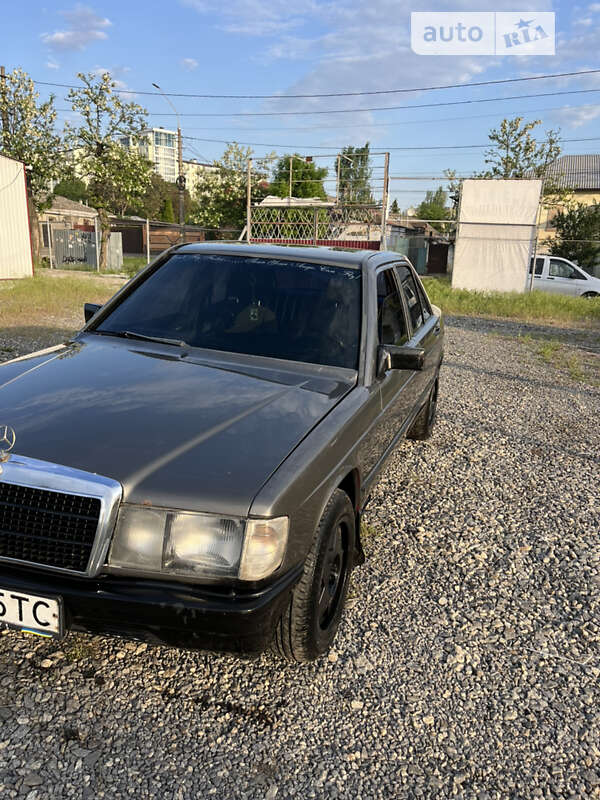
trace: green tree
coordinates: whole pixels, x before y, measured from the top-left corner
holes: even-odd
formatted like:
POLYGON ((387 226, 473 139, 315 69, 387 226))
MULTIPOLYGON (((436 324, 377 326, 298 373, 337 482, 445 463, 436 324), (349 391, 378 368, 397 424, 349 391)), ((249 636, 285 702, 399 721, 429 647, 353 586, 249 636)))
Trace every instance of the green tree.
MULTIPOLYGON (((247 160, 252 157, 252 150, 232 143, 226 149, 221 159, 214 161, 215 170, 202 173, 197 182, 192 197, 192 206, 189 216, 191 222, 211 228, 226 228, 226 238, 231 238, 231 231, 241 231, 246 223, 247 181, 247 160)), ((272 154, 261 159, 253 160, 251 180, 252 202, 258 202, 266 196, 268 187, 268 164, 273 158, 272 154)))
POLYGON ((600 260, 600 202, 589 205, 577 203, 566 209, 558 212, 553 222, 558 235, 552 240, 550 251, 554 255, 575 261, 583 268, 590 269, 600 260))
POLYGON ((350 146, 344 147, 338 155, 339 165, 338 200, 340 204, 348 203, 367 204, 374 203, 370 185, 372 174, 370 162, 370 145, 368 141, 363 147, 356 147, 350 146))
MULTIPOLYGON (((178 189, 176 183, 166 181, 159 175, 152 171, 147 187, 143 194, 128 206, 127 211, 128 214, 145 217, 151 220, 158 220, 162 219, 162 215, 167 199, 170 199, 173 209, 175 208, 178 202, 178 189)), ((191 197, 186 188, 185 195, 185 208, 189 210, 191 206, 191 197)))
POLYGON ((66 137, 73 148, 76 173, 88 182, 90 203, 98 209, 101 229, 100 269, 106 269, 108 238, 110 234, 109 213, 123 214, 128 208, 143 196, 150 182, 151 164, 138 153, 134 147, 127 149, 118 144, 117 137, 125 137, 134 144, 146 126, 146 111, 135 102, 123 100, 116 89, 116 85, 107 72, 101 75, 79 73, 78 77, 82 83, 81 88, 71 89, 68 94, 73 111, 81 116, 81 123, 76 127, 66 125, 66 137))
POLYGON ((391 205, 390 209, 390 213, 393 214, 399 214, 400 212, 398 204, 397 199, 394 199, 391 205))
POLYGON ((450 219, 450 210, 447 206, 447 192, 441 187, 435 190, 427 190, 425 198, 417 208, 417 219, 430 221, 435 228, 443 232, 447 227, 446 225, 433 221, 450 219))
POLYGON ((492 129, 488 135, 491 146, 485 153, 485 163, 488 168, 475 177, 513 179, 535 177, 544 179, 549 166, 560 154, 560 130, 546 130, 546 139, 538 142, 530 133, 542 122, 538 120, 523 124, 523 117, 516 117, 512 119, 504 119, 498 129, 492 129))
POLYGON ((444 175, 448 182, 446 189, 448 197, 452 204, 452 205, 449 209, 449 218, 456 219, 459 205, 462 180, 458 178, 455 170, 451 169, 444 170, 444 175))
POLYGON ((309 161, 304 157, 296 153, 283 156, 279 159, 275 168, 270 190, 271 194, 284 198, 290 196, 290 169, 292 181, 291 188, 292 197, 303 198, 318 198, 324 201, 327 197, 323 183, 328 171, 326 167, 319 167, 311 160, 309 161))
POLYGON ((61 139, 55 131, 56 112, 54 106, 54 95, 41 104, 31 79, 23 70, 15 69, 0 81, 0 149, 5 156, 24 162, 27 170, 27 195, 33 256, 35 261, 40 261, 39 213, 50 204, 51 196, 49 189, 50 182, 59 176, 64 155, 61 151, 61 139))
POLYGON ((174 212, 173 203, 170 197, 166 197, 164 201, 161 216, 162 221, 170 223, 175 223, 175 216, 174 212))
POLYGON ((63 178, 60 182, 55 185, 53 194, 57 196, 65 197, 76 202, 86 201, 89 193, 88 188, 84 181, 74 175, 63 178))

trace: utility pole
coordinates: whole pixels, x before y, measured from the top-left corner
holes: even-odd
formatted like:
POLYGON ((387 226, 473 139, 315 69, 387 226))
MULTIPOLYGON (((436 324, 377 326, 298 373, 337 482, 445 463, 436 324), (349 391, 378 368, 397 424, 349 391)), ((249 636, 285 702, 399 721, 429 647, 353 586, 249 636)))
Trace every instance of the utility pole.
POLYGON ((0 67, 0 99, 2 102, 2 123, 3 133, 6 135, 8 131, 8 115, 5 101, 6 93, 6 82, 7 78, 5 68, 2 64, 0 67))
POLYGON ((180 127, 178 119, 178 126, 177 130, 178 140, 178 175, 177 180, 179 207, 179 223, 182 229, 182 239, 184 239, 184 231, 183 227, 185 222, 185 211, 184 207, 185 197, 186 178, 183 172, 182 141, 181 127, 180 127))
POLYGON ((292 190, 292 170, 293 156, 290 156, 289 163, 289 203, 291 206, 292 190))
POLYGON ((176 181, 178 192, 178 199, 179 211, 178 215, 182 241, 184 237, 185 209, 184 207, 186 180, 183 173, 182 138, 180 118, 176 108, 170 99, 163 91, 157 83, 152 83, 153 87, 157 89, 171 107, 176 115, 177 121, 178 155, 178 175, 176 181))
POLYGON ((539 232, 539 227, 541 216, 541 212, 543 204, 545 177, 544 177, 541 184, 539 201, 535 219, 535 236, 533 248, 533 251, 530 262, 531 266, 531 272, 529 276, 528 287, 530 294, 533 290, 534 280, 536 266, 539 232))
POLYGON ((251 189, 252 167, 252 159, 248 157, 247 166, 247 192, 246 213, 247 217, 246 228, 246 239, 249 244, 252 238, 251 225, 251 189))
POLYGON ((386 248, 387 230, 388 196, 389 198, 389 152, 385 152, 384 169, 384 178, 382 204, 381 223, 381 228, 380 249, 384 250, 386 248))

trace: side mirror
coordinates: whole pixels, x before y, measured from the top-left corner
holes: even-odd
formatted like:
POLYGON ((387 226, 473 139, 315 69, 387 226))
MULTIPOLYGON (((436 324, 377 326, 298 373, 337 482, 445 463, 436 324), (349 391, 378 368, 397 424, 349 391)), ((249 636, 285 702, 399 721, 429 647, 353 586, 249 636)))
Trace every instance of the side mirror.
POLYGON ((84 303, 84 318, 86 323, 92 318, 101 307, 101 304, 88 303, 84 303))
POLYGON ((379 376, 391 369, 420 371, 424 368, 425 354, 425 350, 421 348, 407 347, 388 344, 389 345, 380 345, 378 349, 378 368, 377 372, 379 376))

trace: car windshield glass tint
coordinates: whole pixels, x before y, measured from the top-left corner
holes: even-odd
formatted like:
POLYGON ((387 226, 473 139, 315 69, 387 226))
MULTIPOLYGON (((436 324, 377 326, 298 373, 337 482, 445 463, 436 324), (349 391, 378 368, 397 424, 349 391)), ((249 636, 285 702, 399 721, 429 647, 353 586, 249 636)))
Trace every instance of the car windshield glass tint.
POLYGON ((95 329, 99 332, 139 334, 182 341, 196 347, 356 369, 358 361, 361 309, 361 270, 304 262, 254 257, 182 253, 174 255, 140 285, 95 329))

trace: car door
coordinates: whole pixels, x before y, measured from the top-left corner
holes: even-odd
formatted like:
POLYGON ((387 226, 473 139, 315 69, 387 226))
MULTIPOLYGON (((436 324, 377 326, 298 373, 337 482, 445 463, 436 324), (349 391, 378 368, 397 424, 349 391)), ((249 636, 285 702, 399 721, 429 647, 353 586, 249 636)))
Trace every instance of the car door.
POLYGON ((574 296, 580 294, 577 280, 579 277, 578 272, 574 266, 562 258, 549 257, 547 291, 554 293, 574 296))
POLYGON ((408 318, 411 330, 410 340, 406 343, 412 347, 419 347, 425 350, 424 368, 416 373, 410 392, 413 405, 420 402, 433 385, 442 354, 441 321, 430 304, 425 291, 415 271, 407 261, 396 266, 396 271, 408 312, 408 318))
MULTIPOLYGON (((375 378, 379 386, 381 407, 381 412, 373 427, 369 437, 370 452, 365 460, 370 467, 375 467, 393 444, 400 433, 413 407, 411 385, 417 372, 410 370, 388 370, 375 378)), ((376 273, 377 297, 377 337, 378 345, 392 344, 403 345, 407 343, 411 332, 401 294, 393 265, 385 265, 376 273)))
MULTIPOLYGON (((532 288, 535 290, 546 290, 546 279, 544 275, 545 256, 538 256, 535 260, 535 268, 534 279, 532 288)), ((526 289, 529 290, 530 284, 530 279, 533 263, 533 258, 531 258, 529 267, 528 278, 526 289)))

